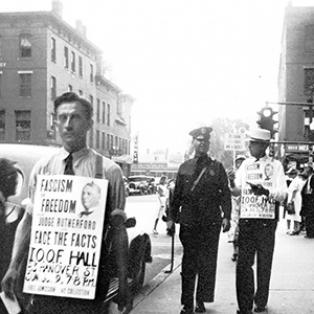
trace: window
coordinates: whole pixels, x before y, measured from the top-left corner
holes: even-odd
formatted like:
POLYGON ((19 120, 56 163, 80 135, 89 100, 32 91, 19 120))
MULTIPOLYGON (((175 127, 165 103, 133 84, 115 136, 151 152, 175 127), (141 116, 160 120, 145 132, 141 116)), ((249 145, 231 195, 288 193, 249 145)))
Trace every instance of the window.
POLYGON ((19 78, 20 84, 19 95, 22 96, 31 96, 31 83, 32 73, 19 73, 19 78))
POLYGON ((55 128, 54 124, 56 117, 55 113, 50 113, 49 118, 49 123, 47 131, 47 138, 50 139, 56 139, 56 135, 55 128))
POLYGON ((21 34, 20 37, 20 57, 31 57, 32 53, 31 35, 29 34, 21 34))
POLYGON ((117 151, 118 148, 118 138, 116 135, 114 138, 114 146, 117 151))
POLYGON ((113 149, 113 135, 110 135, 110 149, 113 149))
POLYGON ((2 110, 0 112, 0 140, 4 140, 5 138, 5 112, 6 111, 2 110))
POLYGON ((306 27, 305 25, 304 40, 304 46, 305 52, 313 52, 314 50, 314 25, 307 25, 306 27))
POLYGON ((2 52, 3 43, 2 42, 2 38, 0 34, 0 56, 1 58, 3 53, 2 52))
POLYGON ((21 141, 30 140, 31 136, 31 112, 27 110, 28 111, 15 111, 16 127, 16 139, 17 141, 21 141))
POLYGON ((89 96, 91 105, 93 106, 94 99, 92 95, 89 96))
POLYGON ((94 79, 94 68, 92 64, 90 64, 90 82, 93 83, 94 79))
POLYGON ((108 133, 106 136, 107 139, 106 144, 106 148, 109 152, 110 146, 110 136, 108 133))
POLYGON ((75 52, 72 51, 71 54, 71 71, 74 72, 75 72, 76 68, 76 62, 75 58, 76 60, 75 52))
POLYGON ((305 68, 304 71, 304 76, 305 74, 304 81, 304 94, 307 95, 312 95, 310 94, 314 92, 313 88, 314 86, 314 68, 305 68))
POLYGON ((55 38, 51 37, 51 61, 55 63, 56 63, 56 42, 55 38))
POLYGON ((105 112, 106 114, 105 106, 106 106, 104 101, 103 103, 102 101, 102 123, 105 124, 105 112))
POLYGON ((50 84, 51 92, 51 98, 53 101, 56 97, 57 93, 57 88, 56 84, 57 86, 56 78, 53 76, 51 76, 50 84))
POLYGON ((79 76, 82 77, 83 77, 83 60, 81 56, 79 56, 79 76))
POLYGON ((100 145, 100 131, 98 130, 96 130, 96 149, 99 149, 100 145))
POLYGON ((97 99, 97 103, 96 114, 96 120, 99 124, 100 120, 100 99, 97 99))
POLYGON ((102 150, 105 150, 105 146, 106 148, 105 144, 105 140, 106 136, 105 132, 102 132, 102 150))
POLYGON ((107 126, 110 126, 110 104, 107 104, 107 126))
POLYGON ((68 92, 72 92, 73 91, 73 87, 70 83, 68 86, 68 92))
POLYGON ((64 66, 67 70, 69 67, 69 52, 68 47, 64 47, 64 66))
POLYGON ((123 110, 122 101, 118 101, 117 105, 116 109, 117 107, 117 114, 120 116, 124 115, 123 114, 123 110))
POLYGON ((124 139, 122 139, 122 154, 126 154, 126 140, 124 139))

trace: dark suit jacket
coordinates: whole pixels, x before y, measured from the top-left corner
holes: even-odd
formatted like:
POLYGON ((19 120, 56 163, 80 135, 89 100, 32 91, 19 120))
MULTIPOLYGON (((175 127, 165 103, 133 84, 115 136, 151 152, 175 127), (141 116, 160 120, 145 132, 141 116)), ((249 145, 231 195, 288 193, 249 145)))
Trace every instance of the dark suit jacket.
POLYGON ((303 188, 301 193, 302 195, 302 206, 301 213, 300 211, 301 216, 305 216, 309 217, 310 216, 314 216, 314 175, 312 175, 306 182, 303 188), (307 192, 308 180, 310 180, 311 193, 305 193, 307 192))

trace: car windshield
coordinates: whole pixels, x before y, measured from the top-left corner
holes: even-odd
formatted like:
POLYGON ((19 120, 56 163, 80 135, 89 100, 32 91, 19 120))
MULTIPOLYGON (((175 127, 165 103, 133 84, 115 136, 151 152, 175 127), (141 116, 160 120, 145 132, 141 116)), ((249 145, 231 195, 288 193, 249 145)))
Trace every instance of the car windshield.
POLYGON ((131 182, 134 182, 145 181, 148 179, 144 177, 130 177, 127 179, 131 182))

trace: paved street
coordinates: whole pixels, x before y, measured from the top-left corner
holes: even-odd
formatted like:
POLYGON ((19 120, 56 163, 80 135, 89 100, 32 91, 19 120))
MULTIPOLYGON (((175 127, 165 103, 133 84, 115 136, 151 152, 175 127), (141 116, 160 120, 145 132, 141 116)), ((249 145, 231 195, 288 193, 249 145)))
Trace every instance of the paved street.
MULTIPOLYGON (((292 237, 285 234, 285 221, 281 221, 278 227, 271 284, 268 313, 275 314, 310 314, 314 312, 314 240, 306 239, 301 235, 292 237)), ((224 314, 235 313, 237 306, 235 292, 235 263, 231 261, 232 244, 227 243, 227 238, 224 233, 221 237, 218 264, 216 298, 215 303, 206 305, 207 309, 207 313, 224 314)), ((153 313, 156 314, 171 314, 179 313, 180 309, 180 267, 178 267, 173 274, 168 277, 164 282, 138 303, 132 313, 141 314, 153 313)))

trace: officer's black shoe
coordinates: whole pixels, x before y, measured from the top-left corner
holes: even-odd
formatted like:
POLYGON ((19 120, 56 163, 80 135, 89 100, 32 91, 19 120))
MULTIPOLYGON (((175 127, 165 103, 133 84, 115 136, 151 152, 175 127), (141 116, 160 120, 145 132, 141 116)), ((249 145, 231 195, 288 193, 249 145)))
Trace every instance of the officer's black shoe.
POLYGON ((195 307, 195 312, 198 313, 205 313, 206 311, 204 304, 202 301, 198 301, 197 304, 196 309, 195 307))
POLYGON ((254 312, 257 313, 262 313, 267 311, 266 307, 255 306, 257 307, 254 308, 254 312))
POLYGON ((252 311, 248 311, 242 312, 244 311, 237 310, 236 314, 253 314, 252 311))
POLYGON ((183 307, 180 313, 181 314, 194 314, 193 308, 188 307, 184 306, 183 307))

